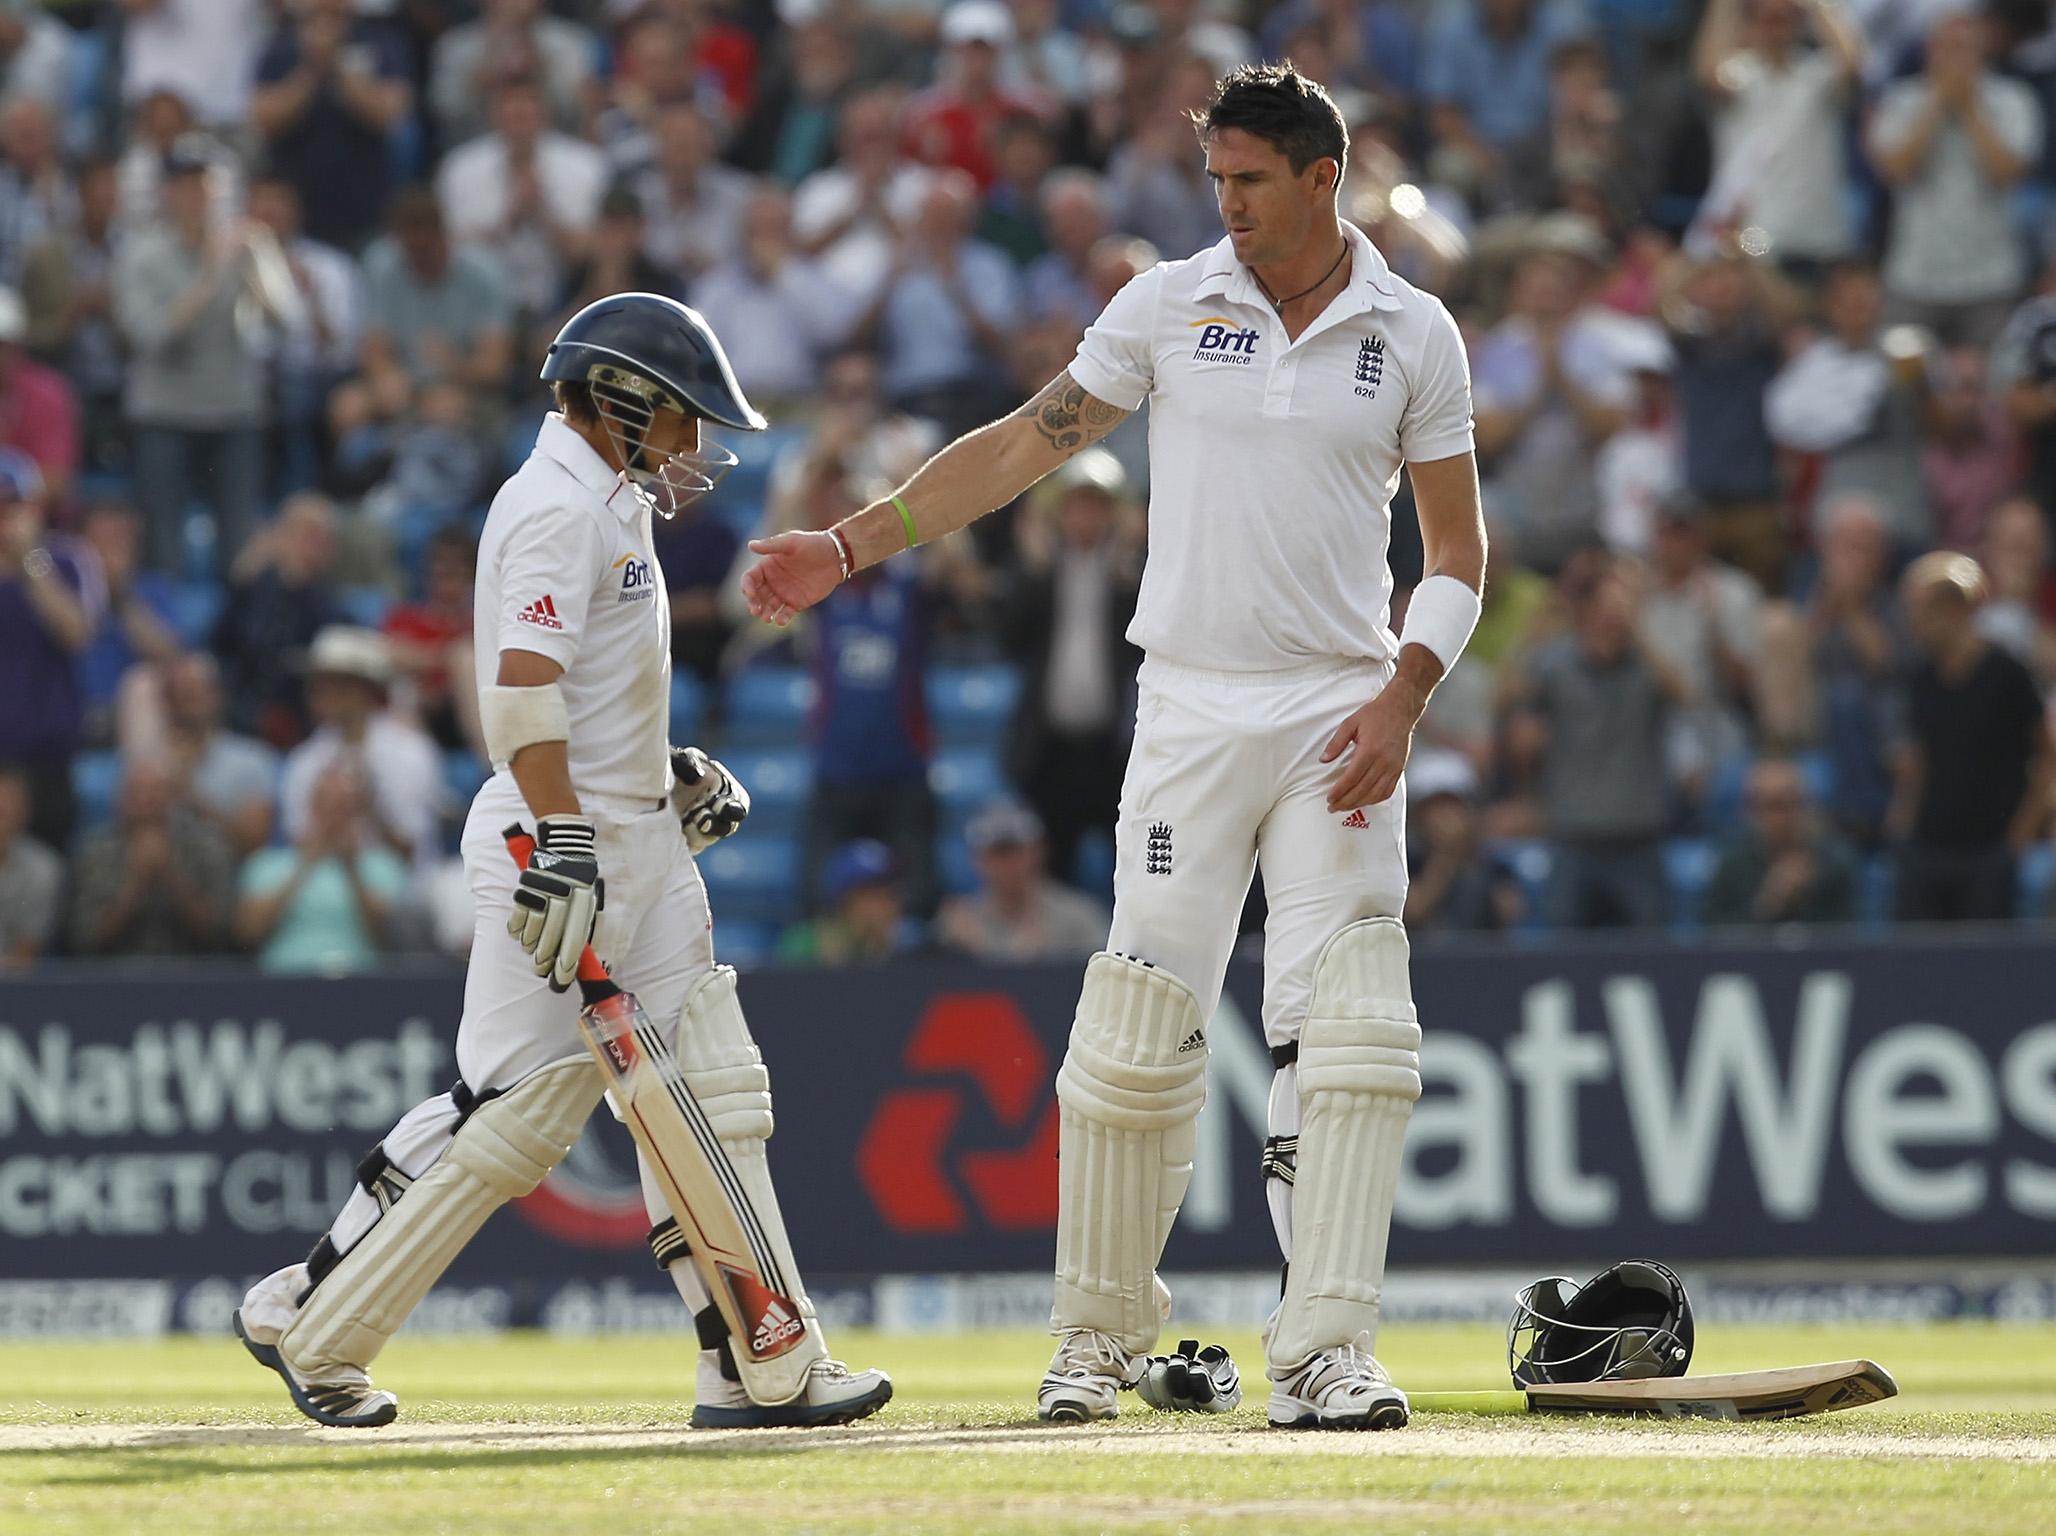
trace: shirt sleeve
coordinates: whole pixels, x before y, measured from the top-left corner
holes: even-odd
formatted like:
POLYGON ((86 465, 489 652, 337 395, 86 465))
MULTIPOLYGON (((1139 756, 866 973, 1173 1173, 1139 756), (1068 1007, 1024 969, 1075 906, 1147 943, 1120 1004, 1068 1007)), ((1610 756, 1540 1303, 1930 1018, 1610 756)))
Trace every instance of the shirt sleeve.
POLYGON ((1094 396, 1126 411, 1136 410, 1154 387, 1154 324, 1164 269, 1160 266, 1132 278, 1108 304, 1083 337, 1069 369, 1072 379, 1094 396))
POLYGON ((239 894, 244 897, 262 897, 272 894, 285 884, 297 862, 295 854, 289 849, 270 848, 258 851, 244 865, 238 883, 239 894))
POLYGON ((1986 97, 1990 109, 1988 116, 1998 137, 2015 156, 2030 160, 2038 155, 2043 145, 2043 125, 2040 107, 2033 93, 2018 81, 2003 79, 1992 82, 1986 97))
POLYGON ((1888 88, 1877 103, 1871 126, 1871 137, 1874 145, 1887 150, 1895 149, 1908 138, 1926 98, 1927 86, 1921 80, 1904 80, 1888 88))
POLYGON ((497 649, 530 651, 547 657, 568 669, 576 655, 586 622, 592 589, 606 554, 596 519, 576 506, 536 510, 511 532, 500 556, 500 611, 497 621, 497 649))
POLYGON ((1473 451, 1473 407, 1468 361, 1462 338, 1449 311, 1439 301, 1435 304, 1417 378, 1413 379, 1400 426, 1400 451, 1406 462, 1429 462, 1473 451))

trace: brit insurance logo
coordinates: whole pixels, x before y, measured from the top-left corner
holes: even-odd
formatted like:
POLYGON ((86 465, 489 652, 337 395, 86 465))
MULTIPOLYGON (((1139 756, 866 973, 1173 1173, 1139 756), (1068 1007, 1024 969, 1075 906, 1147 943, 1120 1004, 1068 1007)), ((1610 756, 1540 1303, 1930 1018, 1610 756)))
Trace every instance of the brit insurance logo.
POLYGON ((1207 317, 1189 323, 1189 327, 1200 331, 1194 358, 1198 361, 1246 365, 1251 364, 1260 333, 1254 328, 1242 329, 1223 317, 1207 317))
POLYGON ((630 552, 614 563, 616 568, 622 571, 622 582, 617 597, 617 603, 628 603, 647 599, 653 596, 654 586, 650 561, 630 552))

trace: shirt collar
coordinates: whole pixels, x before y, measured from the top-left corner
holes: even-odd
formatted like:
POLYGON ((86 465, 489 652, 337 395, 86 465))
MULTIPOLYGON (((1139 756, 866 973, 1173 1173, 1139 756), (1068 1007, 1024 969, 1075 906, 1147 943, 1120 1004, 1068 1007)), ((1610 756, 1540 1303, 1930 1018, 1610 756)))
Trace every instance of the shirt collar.
POLYGON ((537 437, 536 450, 554 461, 618 516, 628 518, 640 511, 640 499, 625 477, 610 468, 591 445, 567 423, 561 412, 547 413, 537 437))
MULTIPOLYGON (((1370 310, 1400 310, 1403 306, 1395 278, 1385 258, 1365 234, 1352 223, 1342 222, 1341 229, 1353 252, 1351 278, 1343 294, 1344 314, 1370 310)), ((1194 298, 1216 297, 1266 308, 1270 307, 1249 269, 1236 259, 1230 238, 1225 237, 1208 252, 1194 298)))

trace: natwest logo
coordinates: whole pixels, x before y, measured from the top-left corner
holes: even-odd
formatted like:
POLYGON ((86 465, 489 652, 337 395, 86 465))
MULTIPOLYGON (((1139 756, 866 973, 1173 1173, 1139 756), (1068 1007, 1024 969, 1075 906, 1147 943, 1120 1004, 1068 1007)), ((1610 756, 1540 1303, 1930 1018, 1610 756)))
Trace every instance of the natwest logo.
POLYGON ((1002 993, 956 993, 937 998, 922 1015, 902 1055, 909 1072, 943 1081, 893 1090, 881 1101, 860 1139, 857 1160, 859 1177, 879 1214, 894 1231, 908 1234, 955 1234, 973 1226, 972 1206, 985 1226, 1008 1231, 1052 1228, 1056 1218, 1056 1161, 1060 1125, 1051 1069, 1042 1044, 1014 1000, 1002 993), (980 1100, 992 1122, 1017 1139, 1012 1147, 955 1151, 960 1124, 980 1100))

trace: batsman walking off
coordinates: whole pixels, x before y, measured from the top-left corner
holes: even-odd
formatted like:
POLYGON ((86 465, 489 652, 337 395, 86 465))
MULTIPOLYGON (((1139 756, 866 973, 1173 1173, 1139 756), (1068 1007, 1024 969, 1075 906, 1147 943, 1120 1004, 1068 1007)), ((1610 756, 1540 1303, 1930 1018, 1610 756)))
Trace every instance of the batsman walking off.
POLYGON ((717 1175, 688 1185, 709 1209, 672 1210, 648 1152, 638 1151, 652 1249, 696 1317, 700 1346, 694 1425, 736 1427, 844 1422, 876 1411, 892 1395, 889 1379, 831 1361, 797 1273, 764 1156, 772 1122, 768 1077, 738 1005, 734 971, 714 964, 708 901, 693 856, 742 824, 749 799, 726 771, 695 748, 669 748, 669 606, 652 546, 652 511, 667 515, 710 488, 735 457, 699 442, 702 420, 754 431, 766 424, 741 393, 718 341, 697 313, 667 297, 625 293, 595 302, 565 323, 541 371, 557 397, 529 459, 495 497, 480 545, 474 613, 482 723, 496 771, 471 805, 461 846, 477 916, 456 1050, 460 1081, 408 1113, 358 1167, 359 1186, 309 1257, 258 1282, 235 1315, 235 1329, 258 1360, 280 1373, 297 1407, 321 1424, 370 1427, 392 1421, 398 1402, 371 1382, 367 1367, 485 1220, 504 1201, 530 1193, 569 1149, 602 1096, 603 1077, 579 1036, 579 1000, 567 992, 589 940, 620 986, 638 997, 680 1080, 666 1090, 699 1138, 658 1152, 672 1178, 696 1157, 717 1175), (745 1231, 756 1267, 784 1287, 774 1299, 686 1241, 686 1233, 745 1231), (533 826, 537 850, 519 869, 504 837, 512 825, 533 826), (752 1336, 737 1340, 709 1295, 712 1284, 752 1336), (777 1371, 752 1370, 775 1352, 777 1371))
POLYGON ((1060 1341, 1038 1397, 1044 1419, 1113 1418, 1120 1389, 1136 1385, 1157 1406, 1231 1406, 1240 1396, 1231 1361, 1205 1360, 1207 1403, 1153 1389, 1148 1360, 1170 1301, 1155 1271, 1190 1177, 1212 1016, 1254 865, 1262 866, 1269 905, 1263 1022, 1276 1067, 1263 1172, 1288 1278, 1265 1333, 1273 1426, 1397 1428, 1409 1410, 1372 1353, 1403 1137, 1420 1084, 1406 935, 1402 770, 1429 694, 1466 645, 1478 617, 1485 559, 1466 352, 1445 306, 1396 276, 1367 237, 1336 214, 1347 130, 1324 90, 1289 67, 1246 68, 1224 79, 1197 128, 1228 236, 1212 249, 1135 277, 1088 330, 1070 367, 1018 412, 952 443, 893 495, 826 531, 761 540, 744 588, 756 615, 782 624, 857 571, 1002 506, 1149 400, 1150 551, 1130 640, 1143 650, 1138 715, 1116 833, 1115 915, 1107 950, 1090 960, 1057 1089, 1062 1111, 1054 1330, 1060 1341), (1402 638, 1390 630, 1389 505, 1403 465, 1411 472, 1429 572, 1412 597, 1402 638))

